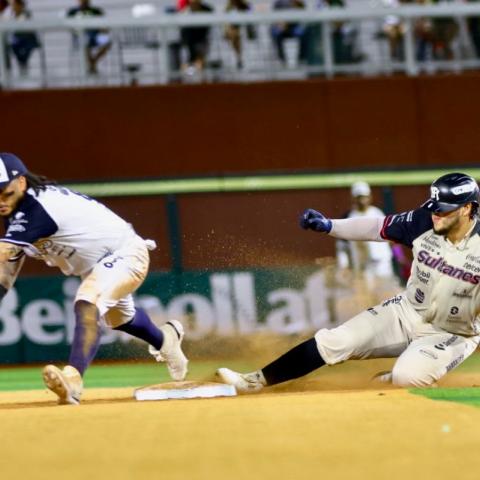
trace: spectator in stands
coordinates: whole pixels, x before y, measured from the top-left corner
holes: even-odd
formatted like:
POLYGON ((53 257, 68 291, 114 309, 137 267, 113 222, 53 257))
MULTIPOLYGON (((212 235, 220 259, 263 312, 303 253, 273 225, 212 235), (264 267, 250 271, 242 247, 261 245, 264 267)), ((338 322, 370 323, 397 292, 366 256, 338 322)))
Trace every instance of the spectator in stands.
MULTIPOLYGON (((382 36, 386 38, 388 41, 391 59, 397 61, 404 61, 404 48, 403 39, 406 29, 405 22, 398 16, 394 14, 390 14, 385 17, 382 27, 382 36)), ((382 0, 382 5, 392 9, 396 8, 403 3, 411 3, 411 0, 382 0)))
MULTIPOLYGON (((202 71, 205 66, 206 59, 208 52, 210 27, 206 26, 193 26, 189 27, 185 27, 181 29, 181 38, 182 44, 188 49, 188 63, 182 67, 186 70, 190 69, 202 71)), ((188 5, 182 10, 183 12, 200 13, 208 13, 213 12, 213 8, 208 4, 200 0, 189 0, 188 5)))
MULTIPOLYGON (((20 31, 7 34, 6 41, 7 50, 8 54, 12 53, 16 59, 19 67, 20 74, 23 76, 27 74, 28 70, 28 62, 33 50, 39 47, 39 42, 36 33, 32 31, 20 31)), ((19 21, 27 20, 31 18, 31 13, 28 9, 25 0, 10 0, 9 3, 10 8, 6 11, 5 15, 9 18, 19 21)), ((10 61, 10 55, 7 55, 7 68, 11 68, 10 61)))
MULTIPOLYGON (((476 16, 477 17, 469 17, 467 21, 468 28, 474 48, 476 56, 480 58, 480 17, 476 16)), ((467 0, 467 2, 477 2, 480 0, 467 0)))
MULTIPOLYGON (((455 57, 452 48, 452 43, 459 33, 459 27, 457 22, 454 17, 437 17, 432 20, 433 36, 433 58, 440 60, 451 60, 455 57)), ((444 3, 444 0, 431 0, 431 2, 435 4, 444 3)))
MULTIPOLYGON (((231 44, 236 56, 236 64, 239 69, 243 67, 242 56, 241 30, 240 25, 230 24, 225 26, 225 37, 231 44)), ((226 6, 226 12, 238 11, 243 12, 251 10, 251 5, 245 0, 229 0, 226 6)), ((252 25, 247 25, 246 30, 249 38, 255 38, 255 31, 252 25)))
MULTIPOLYGON (((334 62, 338 64, 346 64, 359 62, 363 59, 363 55, 356 52, 356 39, 359 32, 352 22, 339 22, 334 22, 332 35, 333 43, 333 52, 334 62)), ((345 8, 346 4, 345 0, 325 0, 321 2, 331 7, 338 8, 345 8)))
MULTIPOLYGON (((85 31, 85 50, 88 66, 88 70, 90 74, 97 74, 97 62, 107 53, 111 46, 110 36, 108 31, 99 29, 90 29, 85 31)), ((67 13, 67 17, 72 17, 76 18, 85 17, 94 17, 103 16, 104 12, 101 8, 90 5, 90 0, 78 0, 78 6, 70 8, 67 13)), ((78 38, 75 38, 75 42, 78 43, 78 38)))
MULTIPOLYGON (((437 60, 449 60, 453 58, 452 43, 458 33, 459 29, 457 24, 453 17, 434 18, 424 17, 419 17, 414 22, 416 60, 423 61, 430 57, 437 60)), ((389 42, 391 58, 395 60, 404 60, 403 41, 405 30, 405 23, 396 15, 392 14, 387 16, 382 27, 383 33, 387 38, 389 42)), ((382 4, 391 8, 397 7, 401 4, 421 4, 440 3, 441 0, 382 0, 382 4)))
MULTIPOLYGON (((298 58, 301 63, 307 60, 307 30, 304 24, 292 23, 281 23, 272 25, 271 30, 271 35, 276 47, 278 57, 284 64, 286 61, 284 46, 284 40, 291 38, 297 38, 299 41, 299 47, 298 58)), ((275 0, 273 4, 273 10, 296 9, 305 9, 305 4, 303 0, 275 0)))
POLYGON ((176 11, 181 11, 188 7, 189 1, 190 0, 177 0, 176 5, 176 11))
MULTIPOLYGON (((8 6, 9 5, 8 0, 0 0, 0 21, 3 17, 3 15, 8 6)), ((8 54, 8 51, 4 41, 4 57, 6 60, 7 68, 9 64, 8 54)), ((1 89, 1 84, 0 87, 1 89)))
MULTIPOLYGON (((434 18, 419 18, 415 25, 415 30, 417 45, 417 58, 420 62, 426 60, 429 52, 434 60, 450 60, 454 58, 452 47, 452 42, 458 34, 459 28, 456 20, 452 17, 438 17, 434 18)), ((415 0, 417 4, 443 3, 443 0, 415 0)))

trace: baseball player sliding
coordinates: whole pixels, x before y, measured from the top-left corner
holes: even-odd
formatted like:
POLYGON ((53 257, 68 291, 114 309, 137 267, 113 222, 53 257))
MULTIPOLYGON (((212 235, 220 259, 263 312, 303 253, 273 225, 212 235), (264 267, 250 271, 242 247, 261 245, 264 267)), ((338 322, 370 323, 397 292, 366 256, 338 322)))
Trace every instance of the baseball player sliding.
POLYGON ((82 279, 74 304, 76 322, 68 365, 61 369, 53 365, 47 365, 42 372, 46 386, 57 395, 60 404, 78 404, 83 390, 82 376, 94 357, 99 346, 101 318, 110 327, 122 331, 146 341, 150 345, 149 350, 158 361, 165 361, 171 376, 175 380, 183 380, 187 372, 187 360, 180 347, 185 332, 180 322, 173 319, 158 329, 152 322, 144 310, 134 307, 132 294, 142 283, 147 274, 149 263, 149 250, 156 247, 152 240, 145 240, 136 234, 132 226, 99 202, 71 190, 30 172, 18 157, 9 153, 0 153, 0 215, 5 221, 5 235, 0 240, 0 298, 4 297, 15 281, 26 256, 42 260, 50 266, 58 267, 66 275, 76 275, 82 279))
POLYGON ((216 372, 225 382, 234 385, 239 391, 251 392, 305 375, 326 364, 331 365, 350 359, 398 357, 391 372, 380 374, 379 379, 400 386, 428 387, 460 364, 474 352, 480 340, 480 223, 477 217, 479 202, 479 188, 473 177, 460 173, 451 173, 438 178, 431 186, 431 196, 420 208, 396 215, 379 218, 367 217, 333 220, 312 209, 306 209, 301 218, 301 227, 347 240, 393 241, 412 248, 414 258, 410 277, 404 292, 362 312, 337 328, 319 330, 314 337, 295 347, 260 370, 243 375, 223 367, 216 372))

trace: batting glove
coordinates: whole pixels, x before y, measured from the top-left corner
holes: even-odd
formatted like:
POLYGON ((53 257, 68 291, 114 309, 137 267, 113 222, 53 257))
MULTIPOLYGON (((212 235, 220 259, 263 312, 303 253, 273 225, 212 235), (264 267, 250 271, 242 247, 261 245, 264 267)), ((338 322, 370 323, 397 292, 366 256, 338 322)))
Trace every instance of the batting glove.
POLYGON ((310 229, 318 232, 322 232, 329 233, 332 228, 332 221, 319 212, 313 209, 306 209, 303 213, 300 219, 300 224, 301 228, 306 229, 310 229))

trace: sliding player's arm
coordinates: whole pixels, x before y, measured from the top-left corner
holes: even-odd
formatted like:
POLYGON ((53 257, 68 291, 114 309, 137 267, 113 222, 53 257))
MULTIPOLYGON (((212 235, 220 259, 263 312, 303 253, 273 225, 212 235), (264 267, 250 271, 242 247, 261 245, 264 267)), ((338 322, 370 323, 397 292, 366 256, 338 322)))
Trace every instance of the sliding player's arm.
POLYGON ((333 219, 326 218, 322 213, 312 209, 308 209, 303 212, 300 221, 301 228, 327 233, 334 237, 344 240, 382 241, 386 240, 381 235, 381 233, 384 221, 384 217, 366 217, 364 216, 355 218, 333 219))
POLYGON ((319 212, 312 209, 305 210, 300 220, 300 224, 302 228, 327 233, 334 237, 341 239, 348 240, 381 241, 391 241, 402 244, 412 249, 413 240, 423 233, 432 228, 433 225, 430 212, 421 207, 417 209, 385 217, 362 217, 343 219, 329 219, 319 212))

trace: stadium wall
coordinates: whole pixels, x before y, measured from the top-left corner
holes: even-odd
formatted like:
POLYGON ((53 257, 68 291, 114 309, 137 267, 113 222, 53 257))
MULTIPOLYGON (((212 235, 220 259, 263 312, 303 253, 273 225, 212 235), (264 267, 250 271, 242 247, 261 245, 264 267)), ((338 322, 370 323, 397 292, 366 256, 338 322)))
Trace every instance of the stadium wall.
MULTIPOLYGON (((321 258, 334 255, 334 238, 327 236, 320 236, 311 232, 301 230, 298 225, 299 215, 306 207, 316 208, 335 218, 342 217, 351 204, 348 188, 303 191, 193 194, 177 195, 182 271, 228 269, 259 267, 265 268, 314 265, 321 258)), ((145 238, 154 238, 159 247, 151 254, 151 270, 162 271, 173 269, 172 246, 168 223, 167 203, 164 195, 143 197, 123 197, 99 199, 136 227, 137 232, 145 238)), ((401 186, 386 190, 392 196, 395 211, 399 212, 413 208, 424 202, 428 193, 427 186, 401 186)), ((28 259, 22 270, 22 275, 56 275, 59 271, 36 260, 28 259)), ((389 212, 389 207, 385 202, 385 190, 375 186, 372 191, 375 204, 389 212)))
POLYGON ((183 85, 160 87, 44 91, 0 92, 0 101, 2 116, 2 149, 17 152, 35 170, 60 179, 80 180, 185 176, 267 171, 342 170, 346 169, 477 164, 480 153, 478 134, 478 112, 480 108, 479 73, 430 77, 405 78, 344 79, 248 84, 183 85))

